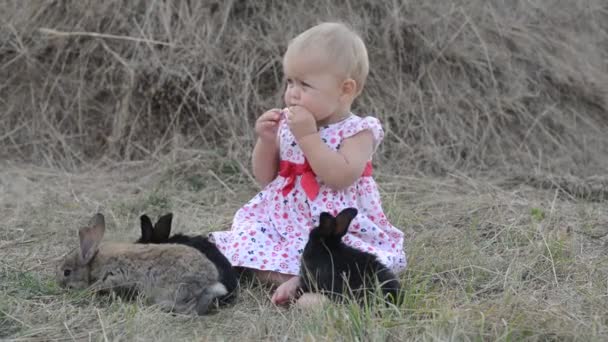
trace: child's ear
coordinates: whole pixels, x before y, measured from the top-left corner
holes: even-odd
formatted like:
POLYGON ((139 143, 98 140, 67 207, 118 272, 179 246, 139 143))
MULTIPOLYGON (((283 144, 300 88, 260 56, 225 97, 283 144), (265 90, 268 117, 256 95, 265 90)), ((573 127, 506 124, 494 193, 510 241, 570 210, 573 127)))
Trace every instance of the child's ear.
POLYGON ((357 93, 357 84, 355 80, 349 78, 342 83, 342 96, 346 96, 350 99, 354 99, 356 97, 357 93))

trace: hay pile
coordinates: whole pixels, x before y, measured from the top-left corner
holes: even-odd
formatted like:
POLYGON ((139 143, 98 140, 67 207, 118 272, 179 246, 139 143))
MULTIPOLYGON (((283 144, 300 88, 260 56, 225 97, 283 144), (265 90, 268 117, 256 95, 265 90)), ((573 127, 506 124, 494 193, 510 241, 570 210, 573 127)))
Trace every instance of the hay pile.
POLYGON ((0 3, 0 157, 71 168, 102 158, 113 160, 136 160, 183 149, 216 149, 232 158, 247 159, 253 140, 253 121, 264 109, 281 105, 281 56, 289 38, 320 20, 341 19, 354 25, 368 44, 372 69, 365 93, 355 104, 357 113, 378 115, 383 121, 387 135, 379 154, 383 166, 401 172, 422 172, 441 175, 452 171, 503 173, 549 172, 585 176, 604 173, 608 165, 608 4, 604 1, 514 1, 489 3, 485 1, 429 2, 353 0, 348 2, 212 1, 83 0, 41 1, 6 0, 0 3))

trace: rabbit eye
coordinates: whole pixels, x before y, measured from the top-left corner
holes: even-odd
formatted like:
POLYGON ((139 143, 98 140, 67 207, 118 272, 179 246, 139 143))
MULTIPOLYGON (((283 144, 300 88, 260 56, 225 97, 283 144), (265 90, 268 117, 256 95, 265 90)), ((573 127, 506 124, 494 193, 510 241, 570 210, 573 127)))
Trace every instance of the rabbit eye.
POLYGON ((67 277, 71 274, 71 270, 67 269, 63 271, 63 273, 65 277, 67 277))

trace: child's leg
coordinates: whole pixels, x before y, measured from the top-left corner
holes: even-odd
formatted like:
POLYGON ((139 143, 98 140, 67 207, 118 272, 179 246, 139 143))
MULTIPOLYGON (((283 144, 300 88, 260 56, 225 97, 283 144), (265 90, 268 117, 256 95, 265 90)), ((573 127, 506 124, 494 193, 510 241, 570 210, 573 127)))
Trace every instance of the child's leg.
MULTIPOLYGON (((264 283, 278 286, 271 298, 272 303, 276 305, 282 305, 287 303, 296 298, 299 285, 299 276, 290 275, 277 272, 254 270, 254 274, 258 280, 264 283)), ((296 303, 298 307, 308 309, 321 306, 328 301, 327 297, 317 293, 307 293, 298 298, 296 303)))
POLYGON ((269 271, 254 270, 254 274, 259 281, 263 283, 272 285, 277 287, 271 298, 272 303, 279 305, 288 303, 290 300, 295 299, 299 285, 299 277, 292 275, 269 271))
POLYGON ((255 277, 261 282, 267 284, 273 285, 275 286, 279 286, 284 283, 295 276, 271 271, 254 270, 255 277))
POLYGON ((246 268, 238 268, 244 274, 250 274, 262 283, 277 287, 274 293, 273 293, 271 301, 275 304, 279 305, 287 303, 296 297, 299 284, 299 277, 297 276, 270 271, 265 271, 246 268))

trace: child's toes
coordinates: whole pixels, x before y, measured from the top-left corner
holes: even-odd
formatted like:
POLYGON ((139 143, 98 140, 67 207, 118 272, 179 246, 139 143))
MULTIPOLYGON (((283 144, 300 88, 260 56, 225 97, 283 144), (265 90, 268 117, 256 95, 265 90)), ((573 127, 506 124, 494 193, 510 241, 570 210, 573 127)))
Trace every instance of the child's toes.
POLYGON ((283 294, 280 294, 276 292, 272 295, 271 302, 275 305, 283 305, 287 303, 288 301, 288 297, 283 294))
POLYGON ((299 281, 297 277, 294 277, 289 280, 284 282, 278 287, 273 295, 272 299, 271 299, 274 304, 280 305, 287 304, 296 297, 298 288, 299 281))
POLYGON ((288 304, 291 298, 290 295, 289 291, 286 291, 286 289, 279 287, 274 293, 272 296, 271 301, 274 305, 284 305, 288 304))

